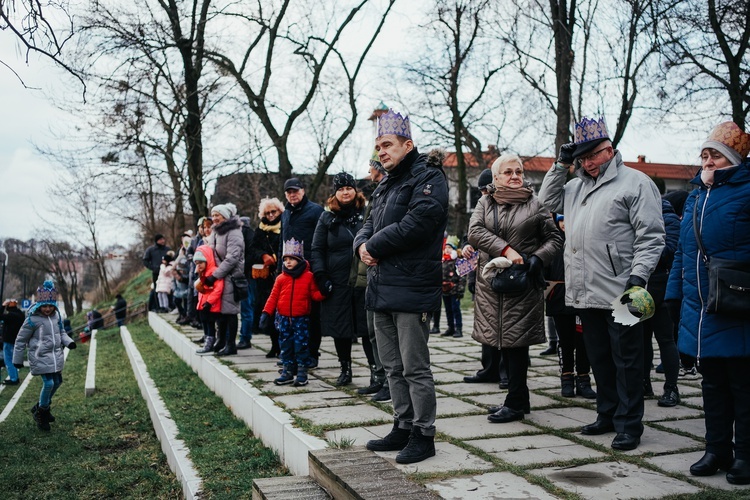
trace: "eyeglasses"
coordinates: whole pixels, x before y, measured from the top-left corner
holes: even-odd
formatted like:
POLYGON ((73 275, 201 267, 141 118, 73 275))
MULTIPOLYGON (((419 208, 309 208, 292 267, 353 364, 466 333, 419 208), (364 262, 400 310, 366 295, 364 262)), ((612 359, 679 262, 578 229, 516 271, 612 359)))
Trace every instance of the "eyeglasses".
POLYGON ((590 161, 594 160, 600 153, 608 149, 609 145, 595 152, 585 156, 580 157, 576 160, 581 164, 590 161))
POLYGON ((523 177, 523 170, 519 169, 515 169, 517 170, 506 170, 502 172, 499 173, 507 177, 511 177, 515 175, 519 177, 523 177))
POLYGON ((265 212, 264 213, 265 216, 274 215, 280 212, 277 210, 270 210, 265 212))

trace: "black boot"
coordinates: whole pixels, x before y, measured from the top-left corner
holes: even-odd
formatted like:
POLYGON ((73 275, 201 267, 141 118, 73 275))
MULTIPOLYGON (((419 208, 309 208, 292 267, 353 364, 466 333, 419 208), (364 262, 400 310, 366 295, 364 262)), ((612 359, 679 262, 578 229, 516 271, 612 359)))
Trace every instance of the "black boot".
POLYGON ((405 464, 420 462, 428 458, 435 456, 434 436, 425 436, 421 428, 414 426, 411 432, 407 446, 399 452, 396 458, 396 463, 405 464))
POLYGON ((646 378, 643 383, 644 389, 644 398, 647 397, 652 397, 656 394, 654 394, 650 378, 646 378))
POLYGON ((680 398, 677 386, 675 385, 664 385, 664 393, 658 401, 657 400, 657 405, 661 407, 673 407, 680 403, 680 398))
POLYGON ((453 327, 449 327, 446 331, 441 334, 441 336, 453 336, 455 332, 455 330, 453 327))
POLYGON ((335 386, 342 386, 350 384, 352 382, 352 378, 351 361, 341 361, 341 372, 336 382, 335 381, 335 386))
POLYGON ((564 397, 575 397, 575 378, 573 373, 565 373, 561 375, 561 395, 564 397))
POLYGON ((35 420, 39 429, 45 431, 51 431, 49 416, 49 407, 41 407, 35 406, 36 410, 33 414, 35 420))
POLYGON ((540 355, 546 356, 547 355, 557 354, 558 350, 558 341, 550 341, 549 344, 548 348, 541 352, 540 355))
POLYGON ((587 374, 580 374, 576 376, 575 384, 576 386, 576 394, 584 398, 589 399, 596 399, 597 393, 592 389, 590 376, 587 374))
POLYGON ((366 447, 368 450, 375 451, 395 451, 402 450, 406 447, 410 440, 411 431, 407 429, 403 429, 399 428, 397 419, 396 421, 395 419, 393 428, 390 433, 383 438, 378 440, 371 440, 367 442, 366 447))
POLYGON ((383 385, 383 383, 379 382, 375 374, 376 366, 372 365, 370 368, 371 372, 370 380, 370 384, 368 387, 364 387, 357 390, 357 393, 362 395, 373 394, 379 392, 383 385))

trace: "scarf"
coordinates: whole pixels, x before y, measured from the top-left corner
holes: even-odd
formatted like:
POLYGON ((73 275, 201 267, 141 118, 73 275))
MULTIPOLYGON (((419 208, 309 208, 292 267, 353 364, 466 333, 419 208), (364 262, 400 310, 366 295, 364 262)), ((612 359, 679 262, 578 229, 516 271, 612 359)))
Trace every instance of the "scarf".
POLYGON ((259 229, 266 232, 272 232, 276 234, 280 234, 281 228, 281 219, 279 218, 275 224, 268 221, 268 219, 264 217, 261 220, 259 224, 259 229))
POLYGON ((510 188, 503 186, 497 187, 492 195, 493 199, 500 205, 513 204, 521 204, 526 202, 532 196, 533 192, 529 187, 525 186, 518 188, 510 188))
POLYGON ((296 266, 292 269, 288 269, 282 262, 282 272, 290 276, 294 279, 298 278, 304 273, 307 268, 307 261, 303 260, 296 266))

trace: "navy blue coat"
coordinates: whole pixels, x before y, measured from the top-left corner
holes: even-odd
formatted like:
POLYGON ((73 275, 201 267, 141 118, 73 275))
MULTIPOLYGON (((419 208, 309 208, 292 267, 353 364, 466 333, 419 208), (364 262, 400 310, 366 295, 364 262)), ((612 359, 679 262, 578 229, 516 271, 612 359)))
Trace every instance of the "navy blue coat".
POLYGON ((688 355, 700 358, 750 357, 750 317, 742 319, 707 313, 705 301, 708 295, 708 275, 706 266, 698 254, 698 248, 693 229, 693 208, 697 203, 697 220, 700 225, 703 244, 709 256, 733 260, 750 261, 750 161, 739 166, 714 172, 714 185, 709 189, 703 184, 698 176, 690 182, 698 186, 687 199, 680 230, 680 239, 669 279, 665 300, 681 299, 682 303, 678 342, 679 350, 688 355))
POLYGON ((655 270, 652 274, 648 281, 647 289, 651 294, 657 306, 663 302, 670 270, 672 266, 679 239, 680 227, 681 222, 670 202, 662 198, 662 215, 664 220, 665 230, 665 245, 655 270))
MULTIPOLYGON (((281 216, 282 231, 278 254, 276 255, 283 256, 283 243, 293 238, 304 243, 304 256, 306 260, 311 261, 311 251, 314 232, 323 209, 321 206, 309 200, 306 195, 296 207, 286 202, 285 209, 281 216)), ((278 258, 279 269, 281 269, 282 258, 278 258)))
POLYGON ((364 242, 369 253, 379 260, 378 264, 368 268, 368 282, 366 294, 366 308, 372 310, 417 313, 427 313, 438 309, 441 303, 442 287, 442 260, 443 236, 447 222, 448 198, 448 186, 439 155, 420 155, 415 148, 380 183, 372 195, 372 209, 362 229, 358 232, 353 245, 355 252, 364 242))

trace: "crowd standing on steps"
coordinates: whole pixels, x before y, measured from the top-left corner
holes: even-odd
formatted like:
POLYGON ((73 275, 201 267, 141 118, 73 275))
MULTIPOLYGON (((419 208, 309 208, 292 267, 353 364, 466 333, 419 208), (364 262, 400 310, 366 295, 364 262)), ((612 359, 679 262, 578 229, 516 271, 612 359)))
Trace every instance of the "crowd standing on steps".
MULTIPOLYGON (((332 192, 324 208, 308 199, 303 182, 294 176, 284 183, 285 202, 265 197, 258 206, 259 227, 239 218, 232 203, 218 205, 198 225, 196 236, 181 242, 188 275, 186 309, 179 322, 204 328, 204 346, 197 353, 234 355, 236 348, 253 348, 252 335, 267 334, 273 340, 267 358, 281 357, 278 385, 306 386, 309 372, 317 367, 321 335, 333 337, 340 368, 335 386, 352 384, 352 351, 360 341, 370 369, 369 384, 355 391, 377 402, 392 401, 394 422, 389 434, 366 443, 369 450, 398 452, 397 463, 415 463, 435 456, 436 396, 427 345, 430 333, 437 333, 442 300, 449 328, 442 334, 460 338, 464 332, 460 304, 466 289, 474 302, 472 337, 481 344, 481 368, 464 383, 497 383, 506 394, 504 404, 489 407, 489 422, 500 423, 523 419, 530 409, 528 384, 529 346, 550 342, 541 355, 559 354, 561 396, 596 399, 597 420, 581 428, 582 435, 614 434, 610 447, 618 451, 638 448, 643 431, 644 397, 658 397, 657 405, 668 408, 680 404, 678 379, 702 377, 706 431, 706 455, 690 467, 690 474, 704 476, 724 470, 731 484, 750 484, 750 411, 746 411, 750 336, 748 318, 715 311, 707 304, 710 261, 750 262, 749 241, 750 137, 732 123, 719 124, 701 148, 701 170, 693 181, 694 192, 673 191, 660 198, 655 182, 624 164, 603 119, 584 118, 575 125, 574 142, 562 146, 537 195, 525 182, 522 159, 506 153, 480 174, 477 184, 481 194, 463 239, 446 234, 448 190, 440 151, 420 155, 411 136, 410 118, 391 110, 381 115, 368 175, 376 187, 368 203, 352 176, 343 172, 332 176, 332 192), (507 265, 528 283, 521 293, 493 288, 507 265), (655 371, 666 375, 662 392, 653 396, 651 335, 659 345, 660 361, 655 371), (477 267, 467 275, 458 272, 458 260, 478 252, 477 267), (613 315, 613 310, 621 304, 636 318, 629 324, 613 315), (235 346, 238 316, 242 315, 239 346, 235 346)), ((169 266, 169 248, 160 234, 144 256, 144 265, 152 271, 156 294, 161 262, 169 266)))

